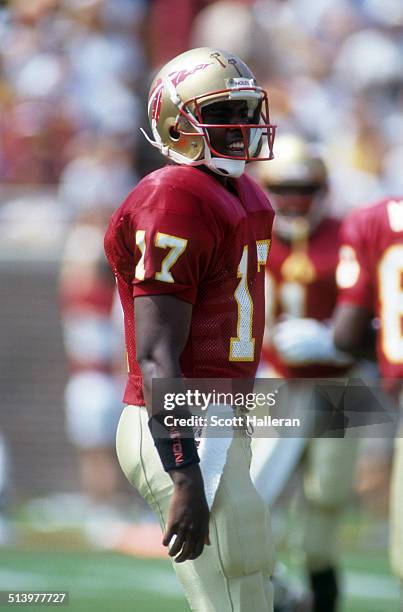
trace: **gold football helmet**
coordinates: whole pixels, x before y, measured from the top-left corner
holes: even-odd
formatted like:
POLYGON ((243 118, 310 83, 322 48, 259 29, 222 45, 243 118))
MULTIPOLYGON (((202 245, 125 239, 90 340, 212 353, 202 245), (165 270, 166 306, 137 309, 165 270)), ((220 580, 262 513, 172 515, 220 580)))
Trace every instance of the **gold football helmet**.
POLYGON ((272 162, 259 164, 256 170, 262 186, 270 192, 272 202, 276 211, 275 232, 287 240, 297 240, 306 238, 317 226, 325 214, 324 198, 327 188, 327 170, 324 162, 312 146, 305 141, 302 137, 291 134, 284 134, 276 138, 276 157, 272 162))
POLYGON ((257 84, 254 75, 242 60, 228 52, 207 47, 190 50, 176 57, 163 67, 155 77, 151 86, 148 101, 148 114, 154 141, 142 130, 148 141, 176 163, 196 166, 204 164, 216 173, 226 176, 239 176, 243 173, 246 161, 274 158, 272 151, 275 132, 275 126, 270 123, 267 95, 257 84), (209 124, 203 122, 202 113, 206 106, 214 103, 233 100, 241 100, 247 102, 247 123, 231 124, 209 124), (242 154, 233 155, 220 153, 211 144, 208 129, 213 128, 238 129, 243 139, 242 154), (264 143, 268 155, 264 158, 258 157, 264 143))

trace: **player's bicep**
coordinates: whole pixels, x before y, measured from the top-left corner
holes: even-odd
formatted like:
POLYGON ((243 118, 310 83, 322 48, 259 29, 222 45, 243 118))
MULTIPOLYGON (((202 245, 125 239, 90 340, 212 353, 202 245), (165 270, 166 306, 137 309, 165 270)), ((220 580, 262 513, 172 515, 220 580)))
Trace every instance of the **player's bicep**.
POLYGON ((155 362, 161 370, 158 374, 162 377, 178 377, 177 367, 179 358, 188 340, 192 313, 192 304, 170 295, 138 296, 135 300, 136 359, 141 364, 149 360, 155 362))

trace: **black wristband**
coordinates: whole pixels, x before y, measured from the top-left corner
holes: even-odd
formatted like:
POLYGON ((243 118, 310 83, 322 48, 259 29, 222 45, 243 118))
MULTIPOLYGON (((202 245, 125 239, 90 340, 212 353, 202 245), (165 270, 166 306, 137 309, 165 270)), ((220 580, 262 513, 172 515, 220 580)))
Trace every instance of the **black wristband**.
POLYGON ((176 411, 171 413, 163 411, 151 416, 148 423, 154 443, 161 460, 164 470, 167 472, 174 469, 180 469, 200 462, 194 437, 192 428, 186 425, 182 426, 179 425, 177 419, 189 418, 190 414, 187 410, 176 411), (168 416, 172 420, 176 420, 174 424, 166 425, 166 419, 168 416))

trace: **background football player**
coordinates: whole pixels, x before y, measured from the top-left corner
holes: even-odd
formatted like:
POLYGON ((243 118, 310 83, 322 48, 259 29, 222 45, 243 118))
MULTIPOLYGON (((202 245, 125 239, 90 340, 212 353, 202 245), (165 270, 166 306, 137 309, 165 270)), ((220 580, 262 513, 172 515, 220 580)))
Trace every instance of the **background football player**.
MULTIPOLYGON (((217 439, 214 458, 208 451, 200 460, 201 450, 209 445, 202 437, 198 450, 190 427, 175 428, 165 422, 163 406, 151 399, 152 378, 254 378, 259 363, 264 327, 264 275, 274 213, 264 193, 244 171, 246 161, 256 159, 264 139, 271 155, 275 128, 269 122, 267 97, 246 65, 234 55, 210 47, 188 51, 169 62, 156 76, 151 86, 148 106, 154 146, 175 163, 148 175, 137 185, 111 219, 105 239, 105 249, 116 278, 124 312, 129 374, 124 400, 128 404, 120 419, 117 437, 118 456, 124 473, 156 512, 164 532, 163 545, 167 545, 191 608, 205 612, 263 611, 272 610, 272 589, 270 579, 274 559, 268 509, 258 495, 250 478, 250 440, 247 435, 234 436, 227 449, 225 439, 217 439), (155 430, 158 425, 164 428, 163 437, 155 430), (217 470, 217 456, 222 462, 222 470, 217 470), (205 467, 212 458, 211 473, 205 467)), ((173 416, 190 416, 189 411, 175 406, 173 416)))
MULTIPOLYGON (((324 354, 328 355, 343 351, 359 355, 373 336, 369 333, 371 320, 374 315, 379 323, 376 342, 378 363, 383 380, 383 388, 402 406, 403 351, 402 320, 403 227, 403 204, 399 198, 388 198, 377 203, 354 211, 344 220, 341 230, 341 243, 337 273, 337 282, 339 290, 338 305, 332 319, 332 328, 323 326, 311 331, 312 359, 321 360, 324 354), (320 346, 319 350, 315 352, 315 346, 320 346)), ((391 559, 394 570, 398 577, 403 581, 403 549, 403 522, 401 518, 403 470, 402 429, 396 440, 391 495, 391 559)), ((304 344, 303 334, 295 333, 293 341, 289 343, 288 352, 298 354, 304 344)), ((305 321, 301 320, 299 324, 303 328, 305 321)))
MULTIPOLYGON (((403 292, 402 288, 403 268, 403 200, 396 198, 388 198, 370 206, 355 211, 346 218, 342 228, 342 241, 337 277, 340 294, 334 320, 334 343, 340 350, 353 352, 358 350, 366 339, 369 322, 373 312, 378 319, 380 326, 377 335, 377 357, 385 388, 403 407, 403 292)), ((390 545, 392 566, 397 576, 403 581, 403 522, 402 515, 403 493, 403 431, 401 427, 396 440, 391 492, 391 530, 390 545)))
MULTIPOLYGON (((308 327, 330 319, 335 305, 337 292, 335 273, 338 255, 340 222, 330 216, 327 203, 327 171, 321 156, 301 137, 285 133, 276 137, 275 160, 257 165, 261 183, 268 192, 276 212, 270 256, 270 265, 266 272, 266 329, 260 373, 262 377, 280 377, 290 379, 299 379, 343 376, 352 360, 331 358, 328 362, 307 362, 311 349, 309 341, 301 342, 299 359, 287 357, 287 344, 295 338, 291 320, 288 329, 283 333, 281 325, 276 330, 276 323, 284 319, 310 318, 304 323, 308 327)), ((356 445, 352 440, 323 438, 282 439, 277 442, 288 451, 275 450, 271 447, 276 441, 260 438, 254 440, 254 467, 257 463, 255 481, 267 500, 273 503, 298 465, 301 469, 303 480, 303 518, 300 524, 305 561, 313 594, 313 611, 318 612, 331 612, 336 609, 338 598, 337 543, 338 525, 351 491, 356 445), (276 469, 277 486, 273 481, 271 466, 276 469)), ((304 397, 303 383, 298 390, 299 398, 304 397)), ((290 404, 296 404, 296 397, 290 397, 290 404)), ((306 431, 307 438, 313 432, 306 431)))

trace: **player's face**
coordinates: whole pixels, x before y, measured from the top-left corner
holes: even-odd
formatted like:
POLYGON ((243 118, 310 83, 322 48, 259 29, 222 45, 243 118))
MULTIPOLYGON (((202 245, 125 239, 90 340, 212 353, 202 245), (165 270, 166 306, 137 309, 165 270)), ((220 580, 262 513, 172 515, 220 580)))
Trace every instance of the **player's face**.
POLYGON ((231 101, 222 101, 210 104, 202 109, 202 119, 204 124, 223 125, 234 125, 235 128, 211 127, 207 130, 209 135, 211 147, 221 154, 232 157, 245 157, 249 143, 249 128, 235 127, 240 124, 254 124, 259 123, 260 107, 250 108, 246 100, 233 100, 231 101))
POLYGON ((276 210, 280 214, 290 217, 303 217, 307 215, 312 205, 314 200, 321 189, 321 187, 317 185, 305 185, 307 186, 293 187, 277 187, 274 189, 270 189, 271 196, 276 210))

